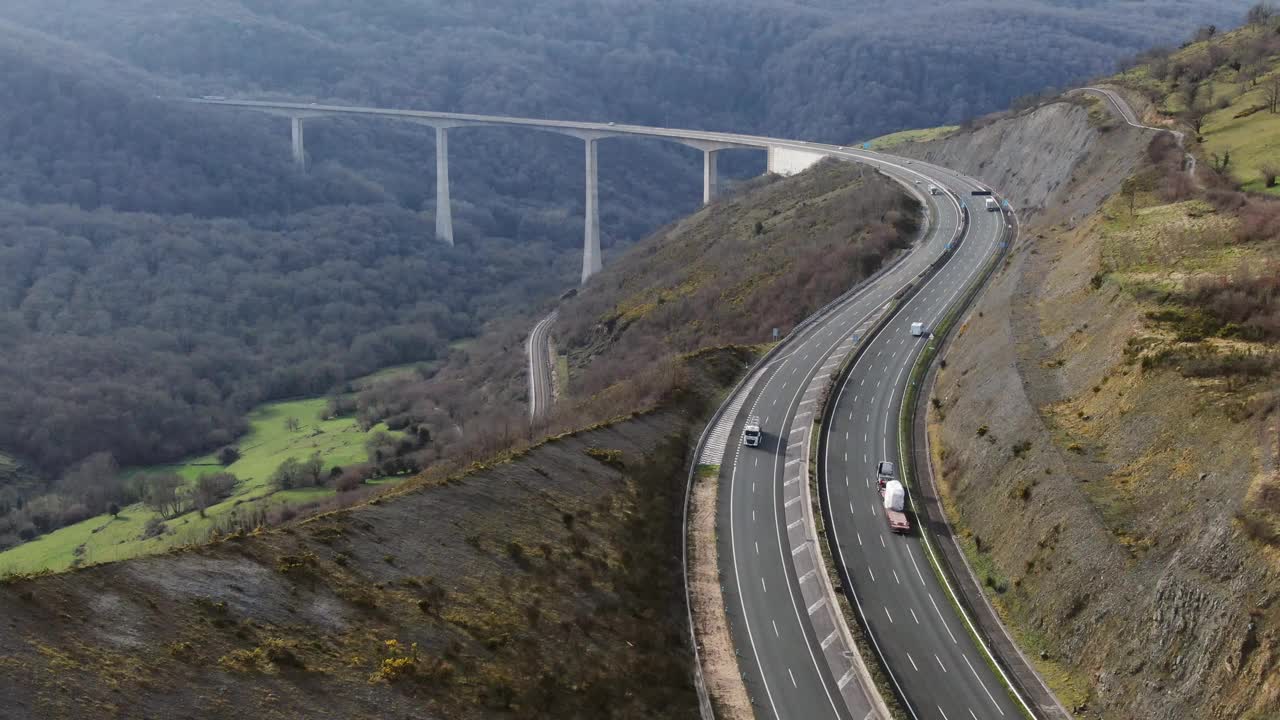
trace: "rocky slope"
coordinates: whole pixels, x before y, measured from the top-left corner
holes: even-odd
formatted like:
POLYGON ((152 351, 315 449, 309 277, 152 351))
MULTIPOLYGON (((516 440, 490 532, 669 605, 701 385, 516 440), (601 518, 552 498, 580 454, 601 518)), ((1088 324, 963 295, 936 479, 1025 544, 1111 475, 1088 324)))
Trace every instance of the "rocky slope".
POLYGON ((466 718, 496 716, 575 718, 687 717, 697 712, 684 636, 679 546, 687 434, 698 431, 705 396, 733 378, 747 356, 727 350, 688 360, 689 384, 660 409, 605 426, 558 438, 454 478, 424 477, 403 492, 273 531, 233 537, 198 549, 60 574, 0 581, 0 693, 3 718, 112 717, 223 718, 466 718))
POLYGON ((993 601, 1059 696, 1081 718, 1273 718, 1280 714, 1280 603, 1280 550, 1270 532, 1280 505, 1275 383, 1274 346, 1217 335, 1194 337, 1169 322, 1199 314, 1185 305, 1203 279, 1233 276, 1241 257, 1264 265, 1279 254, 1275 236, 1245 237, 1239 207, 1162 196, 1161 176, 1177 170, 1158 166, 1158 146, 1145 153, 1153 135, 1104 121, 1085 104, 1056 103, 906 152, 957 166, 1003 189, 1024 212, 1023 237, 948 351, 931 404, 933 449, 952 516, 993 601))

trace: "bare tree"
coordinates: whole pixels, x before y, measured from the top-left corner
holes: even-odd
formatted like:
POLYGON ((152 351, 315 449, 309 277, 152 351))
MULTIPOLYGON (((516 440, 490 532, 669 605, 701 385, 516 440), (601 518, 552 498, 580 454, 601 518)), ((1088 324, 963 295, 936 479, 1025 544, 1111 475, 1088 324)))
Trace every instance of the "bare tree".
POLYGON ((1252 25, 1266 25, 1276 14, 1276 7, 1270 3, 1264 2, 1260 2, 1253 6, 1248 12, 1246 18, 1246 23, 1252 25))
POLYGON ((1272 188, 1277 186, 1277 178, 1280 177, 1280 166, 1270 163, 1260 166, 1260 171, 1263 176, 1266 188, 1272 188))
POLYGON ((296 432, 301 428, 300 421, 295 417, 290 417, 286 419, 285 424, 286 429, 290 432, 296 432))
POLYGON ((1264 90, 1264 97, 1270 113, 1276 114, 1280 105, 1280 73, 1269 81, 1264 90))
POLYGON ((1195 103, 1188 106, 1181 114, 1182 119, 1190 125, 1198 137, 1201 133, 1204 123, 1210 111, 1209 107, 1203 104, 1195 103))
POLYGON ((185 513, 187 497, 182 490, 186 484, 182 477, 174 473, 156 473, 144 477, 142 481, 143 498, 146 505, 163 517, 169 518, 185 513))

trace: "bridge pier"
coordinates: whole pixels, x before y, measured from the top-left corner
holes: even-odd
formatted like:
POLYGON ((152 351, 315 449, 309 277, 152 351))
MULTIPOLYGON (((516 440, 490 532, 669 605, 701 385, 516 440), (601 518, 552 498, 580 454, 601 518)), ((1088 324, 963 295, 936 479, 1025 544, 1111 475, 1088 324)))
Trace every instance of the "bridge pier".
POLYGON ((585 285, 588 280, 602 269, 598 201, 597 147, 598 138, 585 137, 586 192, 585 207, 584 249, 581 282, 585 285))
POLYGON ((703 183, 704 199, 704 205, 709 204, 715 199, 718 194, 718 182, 717 159, 718 150, 710 149, 704 149, 704 179, 703 183))
POLYGON ((454 237, 451 210, 448 155, 448 143, 447 128, 443 126, 436 126, 436 167, 437 171, 436 184, 436 205, 435 212, 436 228, 435 233, 437 239, 453 247, 454 237))
POLYGON ((304 137, 303 118, 299 116, 291 116, 292 136, 292 154, 294 162, 300 169, 305 171, 306 167, 306 159, 304 141, 304 137))

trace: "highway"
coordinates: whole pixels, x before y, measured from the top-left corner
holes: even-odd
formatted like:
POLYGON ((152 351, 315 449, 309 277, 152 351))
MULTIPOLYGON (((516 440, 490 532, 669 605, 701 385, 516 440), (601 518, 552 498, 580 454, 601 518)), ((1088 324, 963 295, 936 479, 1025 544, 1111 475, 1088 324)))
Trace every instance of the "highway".
MULTIPOLYGON (((255 109, 301 117, 333 115, 391 118, 449 127, 484 125, 552 130, 591 139, 624 136, 661 138, 713 148, 769 149, 771 168, 775 151, 847 159, 880 169, 916 194, 928 206, 929 232, 896 264, 792 333, 736 396, 725 402, 735 410, 707 436, 715 442, 700 448, 702 463, 720 464, 717 535, 727 613, 744 678, 760 718, 865 718, 877 714, 874 699, 852 667, 838 677, 831 668, 851 665, 837 650, 844 647, 843 623, 824 594, 826 569, 812 562, 814 542, 802 516, 808 496, 807 469, 815 402, 832 372, 876 323, 891 300, 935 264, 943 265, 879 334, 835 399, 839 420, 826 429, 830 446, 818 465, 828 476, 826 504, 834 519, 831 534, 840 562, 854 582, 845 590, 861 608, 876 645, 916 718, 951 720, 1016 717, 1020 711, 965 630, 965 624, 926 564, 919 535, 888 536, 868 476, 876 459, 896 456, 897 411, 909 365, 925 342, 905 334, 910 321, 935 322, 1005 238, 1002 214, 977 210, 962 243, 952 247, 962 223, 961 201, 980 207, 969 194, 978 184, 943 168, 858 149, 743 134, 624 125, 311 104, 208 98, 192 102, 255 109), (746 417, 759 416, 766 437, 759 448, 744 448, 738 440, 746 417), (933 183, 945 191, 934 197, 925 191, 933 183)), ((550 405, 546 352, 538 352, 550 323, 544 318, 529 339, 531 412, 535 417, 550 405)))
POLYGON ((934 327, 980 272, 1005 235, 1004 214, 979 210, 973 213, 968 242, 936 276, 892 316, 883 330, 873 337, 836 393, 830 422, 824 428, 824 452, 819 460, 824 507, 831 522, 830 539, 851 585, 848 590, 913 718, 1021 718, 1020 704, 1005 691, 1005 682, 990 669, 982 649, 973 642, 962 619, 951 609, 950 591, 939 582, 930 565, 919 527, 904 536, 889 532, 876 480, 875 464, 884 459, 899 465, 898 420, 910 370, 929 338, 910 335, 911 322, 922 322, 926 330, 934 327))
POLYGON ((554 383, 549 348, 550 330, 558 316, 558 311, 553 311, 538 322, 531 331, 526 344, 526 349, 529 371, 529 407, 531 420, 536 420, 545 416, 550 410, 553 403, 553 391, 554 383))
MULTIPOLYGON (((799 718, 864 718, 872 707, 834 675, 823 653, 831 637, 814 629, 819 609, 801 598, 814 590, 803 586, 792 559, 806 541, 784 511, 800 501, 795 441, 814 419, 801 394, 853 348, 853 336, 867 331, 889 300, 943 254, 961 222, 957 197, 977 208, 968 193, 980 185, 937 167, 823 146, 831 155, 872 163, 913 188, 935 183, 955 195, 926 196, 933 222, 929 233, 905 259, 788 341, 746 392, 721 460, 720 532, 722 574, 740 663, 760 717, 799 718), (744 448, 738 439, 746 417, 760 418, 766 438, 760 448, 744 448), (930 179, 917 187, 922 172, 930 179)), ((873 341, 856 370, 855 391, 840 394, 843 421, 828 428, 840 440, 829 447, 830 472, 839 474, 841 488, 826 502, 841 508, 838 544, 855 576, 852 599, 877 603, 867 618, 894 675, 910 670, 899 682, 917 717, 959 718, 1016 717, 1021 713, 976 648, 922 556, 902 551, 919 540, 888 535, 881 512, 873 514, 878 495, 865 476, 879 456, 896 452, 897 404, 909 365, 923 344, 906 340, 911 319, 932 322, 953 303, 1004 238, 1003 214, 977 211, 966 237, 944 266, 873 341), (903 581, 917 584, 889 598, 903 581), (856 554, 843 546, 846 540, 866 554, 856 554), (843 488, 846 473, 859 487, 843 488)), ((811 573, 804 573, 804 583, 816 582, 811 573)))

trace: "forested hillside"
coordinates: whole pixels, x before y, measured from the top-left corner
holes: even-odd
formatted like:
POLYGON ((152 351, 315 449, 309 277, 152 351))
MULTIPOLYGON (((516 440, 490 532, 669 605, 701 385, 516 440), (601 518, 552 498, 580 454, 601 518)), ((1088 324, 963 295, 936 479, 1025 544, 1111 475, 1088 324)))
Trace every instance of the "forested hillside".
MULTIPOLYGON (((1003 105, 1012 97, 1107 68, 1111 59, 1204 22, 1238 16, 1246 0, 1173 0, 1117 6, 1111 3, 928 3, 729 1, 494 2, 290 0, 9 0, 0 7, 0 333, 9 341, 0 363, 0 450, 32 465, 46 486, 91 453, 107 452, 122 464, 160 462, 227 443, 242 427, 241 414, 256 402, 325 390, 382 365, 436 358, 501 315, 508 335, 576 278, 583 176, 579 141, 561 136, 490 129, 458 130, 453 144, 454 212, 459 246, 449 250, 432 241, 434 149, 429 129, 414 125, 323 119, 308 124, 309 172, 297 172, 288 159, 288 124, 278 117, 187 107, 173 97, 207 94, 257 96, 730 129, 845 141, 900 127, 959 120, 1003 105)), ((652 142, 611 140, 601 150, 601 200, 607 264, 631 241, 695 208, 700 198, 696 150, 652 142)), ((432 397, 368 403, 365 418, 421 407, 462 437, 476 398, 460 391, 448 413, 432 397)), ((105 510, 102 494, 58 498, 57 508, 71 515, 105 510)), ((742 177, 762 170, 762 158, 738 152, 721 163, 725 175, 742 177)), ((31 500, 30 473, 0 500, 6 512, 31 500)))

